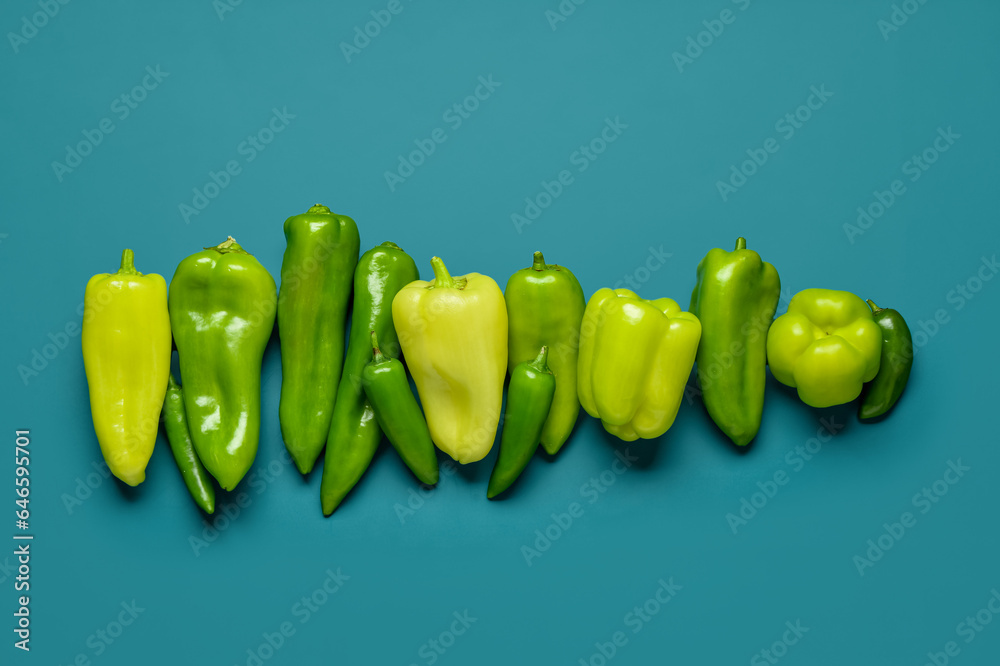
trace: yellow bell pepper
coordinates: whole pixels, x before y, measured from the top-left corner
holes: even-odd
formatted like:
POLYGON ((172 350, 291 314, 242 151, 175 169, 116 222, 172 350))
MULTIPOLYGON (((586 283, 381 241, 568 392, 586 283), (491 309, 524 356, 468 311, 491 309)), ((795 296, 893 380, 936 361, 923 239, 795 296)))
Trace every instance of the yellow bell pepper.
POLYGON ((694 314, 683 311, 673 299, 644 300, 629 290, 603 288, 596 292, 587 304, 581 328, 578 374, 578 392, 581 404, 590 415, 601 419, 606 430, 625 441, 658 437, 667 431, 676 417, 695 358, 701 334, 701 323, 694 314))
POLYGON ((431 437, 437 447, 462 464, 478 461, 488 454, 493 444, 501 412, 503 384, 506 373, 508 322, 504 298, 498 285, 492 278, 476 273, 452 277, 439 257, 430 259, 436 277, 430 282, 417 280, 402 288, 393 299, 392 313, 401 348, 421 400, 431 437))
POLYGON ((873 380, 879 370, 882 338, 881 330, 865 301, 850 292, 816 288, 800 291, 791 299, 786 313, 776 319, 769 328, 767 339, 767 357, 772 374, 780 383, 796 388, 800 399, 810 406, 821 408, 850 402, 859 396, 865 383, 873 380))
POLYGON ((167 304, 167 288, 164 278, 157 274, 143 275, 134 268, 132 250, 124 249, 120 270, 113 274, 97 274, 86 285, 81 340, 85 371, 88 382, 93 423, 100 448, 111 472, 128 485, 135 486, 145 480, 145 468, 151 456, 156 439, 160 413, 167 389, 171 357, 171 333, 167 304))

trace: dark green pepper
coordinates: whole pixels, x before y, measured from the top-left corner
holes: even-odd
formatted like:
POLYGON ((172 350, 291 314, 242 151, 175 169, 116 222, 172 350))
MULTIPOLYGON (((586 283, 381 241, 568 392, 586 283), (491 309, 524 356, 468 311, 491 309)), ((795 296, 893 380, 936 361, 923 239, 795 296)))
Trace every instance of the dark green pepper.
POLYGON ((270 273, 230 236, 227 241, 185 258, 178 266, 170 284, 168 303, 171 327, 179 358, 180 370, 184 383, 183 397, 190 431, 198 457, 224 489, 232 491, 251 467, 258 447, 260 419, 260 390, 262 357, 274 327, 276 286, 270 273))
POLYGON ((547 365, 548 348, 543 346, 535 359, 519 363, 511 373, 498 458, 489 481, 487 496, 491 499, 508 489, 527 465, 537 448, 557 390, 557 379, 547 365))
POLYGON ((905 321, 897 310, 878 307, 870 298, 867 302, 873 312, 873 316, 882 331, 882 340, 880 364, 877 376, 864 387, 859 410, 859 418, 863 420, 874 419, 887 413, 892 409, 905 389, 912 368, 913 350, 911 333, 905 321))
POLYGON ((556 390, 552 406, 541 435, 541 444, 547 453, 556 454, 573 431, 580 409, 577 391, 577 376, 580 330, 586 303, 582 288, 573 273, 564 266, 545 264, 542 252, 535 252, 532 266, 517 271, 508 280, 504 294, 508 316, 508 368, 511 373, 519 363, 533 359, 541 346, 547 346, 550 350, 548 363, 556 379, 556 390))
POLYGON ((751 442, 759 430, 763 409, 767 360, 766 351, 767 332, 775 313, 780 293, 780 280, 777 272, 771 264, 762 261, 758 253, 746 249, 746 240, 739 237, 734 251, 728 252, 718 248, 711 249, 697 266, 697 279, 689 309, 701 322, 702 332, 696 359, 698 376, 704 403, 710 416, 719 428, 738 446, 745 446, 751 442))
POLYGON ((283 225, 287 244, 281 267, 281 282, 277 314, 281 348, 282 374, 279 414, 282 436, 290 455, 301 473, 310 473, 327 439, 343 365, 346 314, 351 294, 351 284, 359 253, 359 235, 356 223, 348 216, 334 214, 325 206, 316 204, 305 213, 288 218, 283 225))
POLYGON ((176 382, 171 373, 168 378, 168 386, 163 409, 165 430, 172 453, 187 488, 198 506, 207 514, 213 514, 215 506, 215 488, 210 476, 198 458, 191 438, 183 402, 182 388, 176 382))
POLYGON ((359 480, 369 465, 381 440, 381 432, 370 403, 363 392, 361 374, 371 357, 370 332, 376 331, 386 350, 399 350, 399 345, 392 319, 392 300, 401 288, 419 278, 418 270, 412 258, 394 243, 386 242, 364 253, 358 262, 354 277, 354 298, 349 345, 328 435, 321 488, 322 509, 325 515, 330 515, 359 480))
POLYGON ((434 445, 425 419, 409 385, 405 368, 400 361, 381 352, 376 331, 371 331, 371 345, 373 357, 362 371, 362 383, 363 389, 372 407, 379 426, 404 462, 422 484, 435 485, 439 479, 439 469, 434 445))

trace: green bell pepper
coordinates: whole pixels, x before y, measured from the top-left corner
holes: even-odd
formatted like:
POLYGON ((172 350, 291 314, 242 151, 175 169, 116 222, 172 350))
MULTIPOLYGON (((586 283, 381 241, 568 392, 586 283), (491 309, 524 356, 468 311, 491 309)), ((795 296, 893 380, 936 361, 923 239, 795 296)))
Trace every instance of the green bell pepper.
POLYGON ((810 406, 822 408, 849 402, 858 397, 865 382, 871 381, 879 371, 882 339, 881 331, 865 301, 850 292, 825 289, 806 289, 795 295, 789 303, 787 312, 773 322, 767 335, 767 357, 772 374, 782 384, 797 388, 800 399, 810 406))
POLYGON ((519 270, 508 279, 504 294, 508 317, 508 369, 512 374, 519 363, 535 359, 541 346, 549 347, 548 365, 556 378, 555 396, 541 435, 541 445, 549 455, 557 453, 572 432, 580 412, 580 403, 577 393, 577 376, 580 330, 586 303, 582 288, 573 273, 564 266, 546 264, 541 252, 535 252, 532 266, 519 270))
POLYGON ((349 345, 328 435, 321 487, 322 508, 325 515, 330 515, 360 479, 368 467, 380 443, 382 434, 371 405, 363 391, 361 373, 372 357, 371 332, 376 332, 385 349, 398 354, 399 345, 392 319, 392 300, 400 289, 419 278, 418 270, 412 258, 394 243, 386 242, 364 253, 358 262, 354 277, 354 297, 349 345))
POLYGON ((351 217, 333 214, 326 206, 316 204, 305 213, 288 218, 283 225, 287 244, 282 263, 277 315, 280 340, 282 371, 279 417, 283 441, 301 474, 309 474, 327 440, 343 364, 346 316, 360 243, 357 226, 351 217))
POLYGON ((218 246, 205 249, 182 260, 171 281, 168 302, 171 327, 178 352, 181 375, 184 382, 183 398, 190 431, 198 457, 224 489, 233 490, 251 466, 257 451, 259 435, 261 366, 263 354, 274 327, 276 303, 276 285, 268 270, 230 237, 218 246))
POLYGON ((702 334, 696 358, 699 382, 704 403, 712 420, 737 446, 745 446, 753 440, 759 429, 763 412, 766 372, 766 335, 775 313, 780 293, 780 281, 777 271, 754 251, 746 249, 746 240, 740 236, 732 253, 718 248, 710 250, 697 266, 697 282, 692 294, 689 311, 698 317, 702 325, 702 334))

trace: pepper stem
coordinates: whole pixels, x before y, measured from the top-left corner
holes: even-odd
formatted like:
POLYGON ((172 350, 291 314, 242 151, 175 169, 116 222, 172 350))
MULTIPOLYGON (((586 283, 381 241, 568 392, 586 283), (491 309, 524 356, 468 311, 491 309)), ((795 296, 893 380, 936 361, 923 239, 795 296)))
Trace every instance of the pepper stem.
POLYGON ((379 347, 376 331, 372 330, 370 333, 371 344, 373 353, 373 360, 375 364, 385 362, 385 357, 379 347))
POLYGON ((331 214, 331 210, 326 206, 319 203, 315 204, 306 211, 306 214, 331 214))
POLYGON ((548 350, 548 346, 542 346, 539 353, 535 359, 529 362, 529 366, 538 372, 545 373, 549 373, 550 370, 547 364, 548 350))
POLYGON ((435 287, 456 287, 455 281, 448 271, 442 259, 438 257, 432 257, 430 261, 435 277, 435 287))
POLYGON ((540 271, 545 269, 545 263, 542 251, 536 251, 533 255, 533 259, 532 270, 540 271))
POLYGON ((141 275, 143 274, 136 270, 134 263, 134 254, 132 250, 127 248, 123 250, 120 267, 118 274, 143 276, 141 275))
POLYGON ((871 299, 867 299, 866 302, 872 310, 873 314, 875 314, 881 310, 883 308, 879 308, 871 299))
POLYGON ((736 244, 735 250, 742 250, 746 249, 746 239, 743 237, 738 237, 736 244))
POLYGON ((220 254, 235 253, 249 254, 235 240, 232 236, 228 236, 227 240, 214 247, 207 247, 203 249, 213 249, 220 253, 220 254))

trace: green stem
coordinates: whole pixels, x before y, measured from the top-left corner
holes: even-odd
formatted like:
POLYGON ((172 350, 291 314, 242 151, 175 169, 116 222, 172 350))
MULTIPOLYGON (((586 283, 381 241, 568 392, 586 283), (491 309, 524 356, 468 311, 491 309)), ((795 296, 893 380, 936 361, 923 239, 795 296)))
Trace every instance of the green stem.
POLYGON ((228 236, 226 241, 224 241, 217 246, 203 248, 206 249, 213 249, 220 253, 220 254, 235 253, 249 254, 238 244, 232 236, 228 236))
POLYGON ((533 260, 532 269, 537 271, 541 271, 545 269, 545 263, 543 255, 541 251, 536 251, 533 255, 533 260))
POLYGON ((742 250, 746 249, 746 239, 743 237, 738 237, 736 244, 735 250, 742 250))
POLYGON ((866 302, 872 310, 874 315, 878 313, 883 308, 879 308, 871 299, 867 299, 866 302))
POLYGON ((315 204, 306 211, 306 214, 331 214, 331 210, 327 206, 320 204, 315 204))
POLYGON ((386 241, 380 244, 382 245, 380 246, 395 249, 402 249, 395 243, 390 241, 386 241))
POLYGON ((442 259, 438 257, 432 257, 430 261, 433 269, 435 278, 434 282, 436 287, 456 287, 455 280, 454 280, 448 271, 442 259))
POLYGON ((548 346, 543 346, 535 359, 529 363, 529 366, 538 372, 543 373, 549 373, 550 370, 547 364, 548 350, 548 346))
POLYGON ((376 331, 372 330, 370 333, 371 344, 373 353, 373 359, 375 364, 383 363, 386 359, 379 347, 376 331))
POLYGON ((142 273, 137 271, 134 265, 134 254, 132 250, 127 248, 123 250, 120 268, 117 274, 142 276, 142 273))

